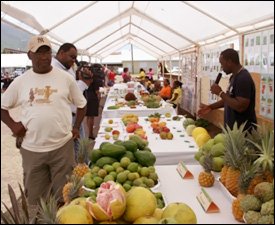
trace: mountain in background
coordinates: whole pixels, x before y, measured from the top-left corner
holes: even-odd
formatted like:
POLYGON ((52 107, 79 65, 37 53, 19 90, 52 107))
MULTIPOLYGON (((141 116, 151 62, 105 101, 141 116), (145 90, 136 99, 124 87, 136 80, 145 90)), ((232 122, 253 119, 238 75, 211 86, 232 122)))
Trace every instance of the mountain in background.
POLYGON ((1 53, 2 53, 4 48, 7 48, 15 50, 26 51, 27 43, 31 36, 32 35, 24 31, 6 23, 1 22, 1 53))

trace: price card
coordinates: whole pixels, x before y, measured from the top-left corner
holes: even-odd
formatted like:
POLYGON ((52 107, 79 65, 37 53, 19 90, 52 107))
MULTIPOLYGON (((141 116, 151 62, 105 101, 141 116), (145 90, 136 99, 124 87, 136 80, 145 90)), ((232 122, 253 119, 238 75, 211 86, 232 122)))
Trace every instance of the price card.
POLYGON ((183 179, 192 179, 194 178, 193 174, 189 171, 182 161, 180 161, 177 167, 177 170, 180 175, 183 179))
POLYGON ((204 188, 201 188, 201 191, 196 197, 200 204, 204 210, 205 212, 210 213, 215 213, 220 211, 219 207, 215 204, 209 195, 204 188))

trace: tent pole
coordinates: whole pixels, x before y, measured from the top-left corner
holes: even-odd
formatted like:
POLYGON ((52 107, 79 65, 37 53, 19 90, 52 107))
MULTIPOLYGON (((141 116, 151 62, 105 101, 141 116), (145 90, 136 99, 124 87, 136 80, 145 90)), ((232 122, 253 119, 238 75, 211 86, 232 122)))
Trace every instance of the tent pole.
POLYGON ((133 44, 131 44, 131 53, 132 67, 132 75, 134 72, 134 68, 133 55, 133 44))

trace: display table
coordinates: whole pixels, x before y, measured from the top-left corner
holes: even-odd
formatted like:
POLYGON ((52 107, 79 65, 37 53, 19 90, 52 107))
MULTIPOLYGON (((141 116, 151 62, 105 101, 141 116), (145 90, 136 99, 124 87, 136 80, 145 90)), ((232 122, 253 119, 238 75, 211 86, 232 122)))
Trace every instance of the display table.
MULTIPOLYGON (((164 118, 163 115, 160 121, 166 122, 166 126, 170 129, 170 131, 174 136, 172 140, 162 140, 159 135, 153 132, 150 121, 146 121, 147 117, 139 117, 138 124, 142 126, 146 133, 147 139, 149 143, 149 147, 152 151, 156 157, 156 165, 170 165, 177 164, 181 160, 189 164, 199 164, 194 158, 194 154, 198 151, 198 148, 192 137, 188 136, 183 127, 182 123, 185 118, 182 116, 180 121, 174 121, 170 118, 164 118)), ((106 133, 105 130, 106 127, 112 127, 112 128, 120 131, 119 140, 128 140, 130 135, 134 133, 127 133, 124 125, 119 118, 113 118, 113 124, 108 124, 108 119, 102 119, 99 130, 98 135, 96 139, 95 148, 98 148, 102 142, 106 141, 105 136, 106 133)), ((109 141, 113 142, 112 137, 109 141)), ((112 136, 111 133, 110 131, 110 136, 112 136)))
POLYGON ((161 114, 169 113, 172 115, 176 115, 176 112, 172 105, 162 100, 160 103, 161 103, 161 107, 157 108, 148 108, 145 106, 141 104, 137 105, 136 108, 130 108, 129 106, 125 106, 121 107, 118 109, 108 109, 109 106, 113 106, 114 105, 118 102, 124 102, 124 98, 120 96, 123 95, 124 91, 121 91, 122 94, 115 95, 113 92, 109 92, 103 110, 102 114, 102 118, 120 118, 125 114, 135 114, 139 116, 147 116, 149 115, 157 112, 161 114))
POLYGON ((235 220, 231 211, 231 205, 232 199, 230 196, 226 195, 218 181, 216 179, 214 186, 209 188, 204 188, 207 192, 214 201, 221 211, 217 213, 206 213, 201 206, 196 197, 201 191, 201 187, 198 182, 198 176, 202 169, 201 165, 186 165, 189 171, 194 175, 194 179, 182 179, 178 173, 176 169, 177 165, 165 165, 163 166, 156 166, 156 170, 159 177, 160 183, 158 189, 163 195, 167 203, 180 202, 185 203, 192 208, 196 215, 198 224, 238 224, 239 222, 235 220))

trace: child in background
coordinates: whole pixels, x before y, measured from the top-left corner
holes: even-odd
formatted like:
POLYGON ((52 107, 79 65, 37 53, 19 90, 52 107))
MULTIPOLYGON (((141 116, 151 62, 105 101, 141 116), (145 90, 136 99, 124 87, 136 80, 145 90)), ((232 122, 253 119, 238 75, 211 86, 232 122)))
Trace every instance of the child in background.
POLYGON ((180 81, 176 80, 175 82, 174 80, 172 91, 172 97, 171 99, 166 102, 168 102, 173 104, 173 108, 177 108, 178 104, 180 104, 181 99, 182 95, 182 91, 181 86, 182 88, 182 83, 180 81))

